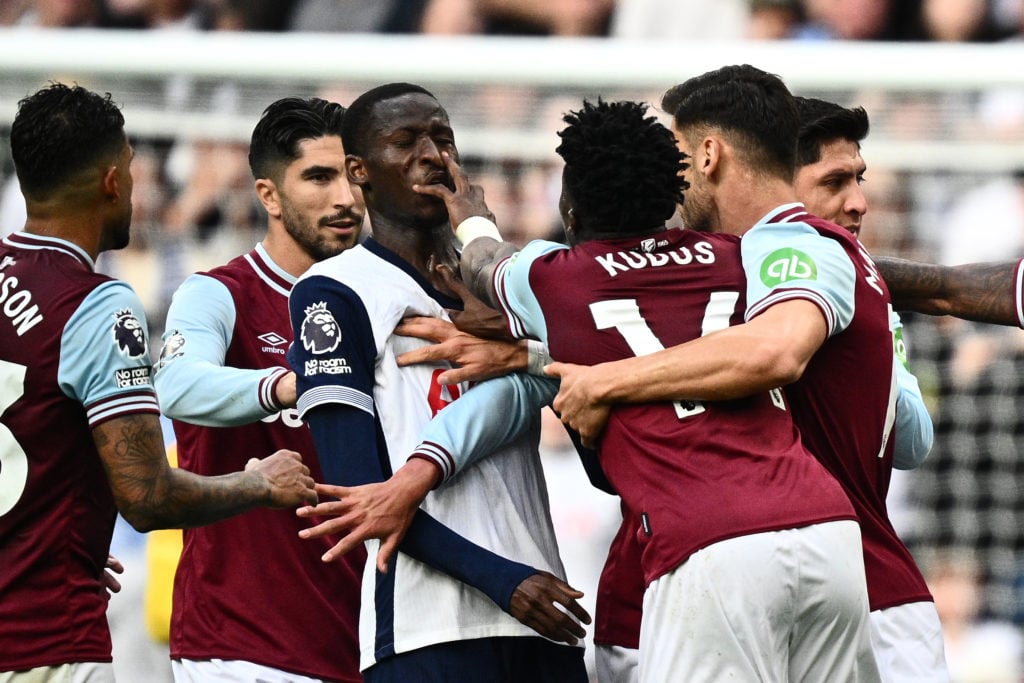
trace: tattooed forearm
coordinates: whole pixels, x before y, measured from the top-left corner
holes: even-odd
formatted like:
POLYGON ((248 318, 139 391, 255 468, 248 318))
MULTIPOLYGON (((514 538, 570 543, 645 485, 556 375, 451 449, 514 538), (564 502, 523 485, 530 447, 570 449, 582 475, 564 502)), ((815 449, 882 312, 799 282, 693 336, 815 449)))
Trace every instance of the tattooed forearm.
POLYGON ((180 469, 171 468, 167 460, 158 418, 151 414, 135 414, 107 421, 94 428, 93 437, 107 471, 112 490, 122 515, 136 528, 141 531, 172 527, 193 527, 222 519, 267 502, 268 497, 267 484, 261 476, 250 473, 238 473, 216 477, 201 477, 180 469))
POLYGON ((955 266, 942 266, 879 256, 876 263, 890 290, 894 308, 898 310, 910 310, 933 315, 951 315, 970 320, 1005 325, 1018 325, 1015 288, 1016 262, 984 263, 955 266))

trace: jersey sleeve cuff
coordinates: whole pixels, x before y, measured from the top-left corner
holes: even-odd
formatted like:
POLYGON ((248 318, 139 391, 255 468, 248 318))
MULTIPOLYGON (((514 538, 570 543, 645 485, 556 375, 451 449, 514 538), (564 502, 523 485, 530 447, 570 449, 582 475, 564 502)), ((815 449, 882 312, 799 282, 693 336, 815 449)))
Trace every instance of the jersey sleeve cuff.
POLYGON ((87 418, 91 429, 111 419, 133 414, 144 413, 161 414, 155 393, 151 391, 115 395, 95 402, 86 407, 87 418))
POLYGON ((414 450, 407 460, 416 459, 423 459, 433 464, 439 470, 440 476, 439 480, 433 488, 436 488, 449 479, 455 474, 455 460, 447 449, 440 445, 432 442, 422 442, 414 450))
POLYGON ((260 407, 270 415, 286 408, 277 399, 277 387, 284 376, 288 374, 289 370, 285 368, 278 368, 277 370, 262 379, 259 384, 258 391, 258 398, 260 407))

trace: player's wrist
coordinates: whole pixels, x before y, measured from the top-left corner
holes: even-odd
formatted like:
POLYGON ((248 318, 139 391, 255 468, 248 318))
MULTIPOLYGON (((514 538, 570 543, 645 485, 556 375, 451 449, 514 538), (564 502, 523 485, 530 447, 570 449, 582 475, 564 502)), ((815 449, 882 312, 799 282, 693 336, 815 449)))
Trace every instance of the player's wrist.
POLYGON ((440 466, 432 459, 426 456, 414 453, 409 457, 404 465, 396 471, 393 477, 397 483, 420 495, 420 501, 424 498, 428 492, 442 483, 444 474, 440 466))
POLYGON ((297 397, 295 373, 282 368, 273 377, 271 381, 271 406, 273 410, 278 411, 295 407, 297 397))
POLYGON ((533 339, 527 341, 527 360, 526 369, 527 373, 536 376, 545 376, 544 367, 552 362, 552 358, 548 355, 546 347, 542 342, 533 339))
POLYGON ((456 228, 455 233, 456 237, 461 245, 466 246, 472 241, 480 237, 489 237, 499 242, 503 241, 499 231, 495 223, 489 219, 483 216, 472 216, 462 221, 456 228))
POLYGON ((593 403, 601 405, 607 405, 620 402, 624 402, 628 399, 632 384, 628 381, 626 373, 616 371, 613 363, 600 363, 592 367, 589 378, 589 394, 593 403))

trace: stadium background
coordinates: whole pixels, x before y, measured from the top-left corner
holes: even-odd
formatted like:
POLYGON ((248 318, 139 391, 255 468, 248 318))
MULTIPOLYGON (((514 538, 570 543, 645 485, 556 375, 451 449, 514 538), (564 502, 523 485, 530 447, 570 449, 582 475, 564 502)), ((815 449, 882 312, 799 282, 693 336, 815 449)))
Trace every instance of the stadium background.
MULTIPOLYGON (((20 227, 19 200, 6 138, 19 99, 54 78, 110 93, 123 108, 136 153, 135 221, 132 246, 101 258, 101 268, 132 283, 146 303, 155 339, 159 339, 169 296, 187 274, 222 262, 260 240, 264 225, 253 196, 245 155, 248 136, 264 105, 283 95, 324 96, 345 104, 363 89, 397 79, 428 86, 448 108, 466 165, 484 188, 507 240, 558 236, 559 161, 554 152, 561 115, 585 98, 640 99, 656 105, 665 87, 722 64, 747 62, 782 76, 794 92, 867 108, 872 130, 863 148, 870 208, 862 237, 872 252, 946 263, 1015 259, 1024 252, 1024 1, 940 1, 984 10, 985 30, 957 34, 797 38, 796 29, 780 40, 747 40, 748 26, 725 30, 706 21, 699 2, 680 0, 662 25, 688 10, 695 18, 676 39, 665 38, 657 28, 617 33, 606 25, 584 36, 432 35, 422 33, 207 30, 200 28, 42 28, 30 25, 15 7, 34 3, 0 1, 0 47, 0 234, 20 227)), ((935 448, 920 470, 896 474, 889 503, 896 526, 927 573, 941 602, 949 633, 978 629, 1001 647, 956 675, 960 681, 1020 681, 1020 630, 1024 623, 1024 410, 1024 331, 904 314, 911 368, 919 377, 935 423, 935 448), (991 664, 1004 655, 1017 660, 1007 674, 991 664), (975 607, 969 588, 974 578, 980 590, 975 607)), ((610 500, 579 495, 581 478, 555 427, 546 437, 553 491, 568 568, 593 581, 615 515, 610 500)), ((752 7, 788 3, 753 0, 752 7)))

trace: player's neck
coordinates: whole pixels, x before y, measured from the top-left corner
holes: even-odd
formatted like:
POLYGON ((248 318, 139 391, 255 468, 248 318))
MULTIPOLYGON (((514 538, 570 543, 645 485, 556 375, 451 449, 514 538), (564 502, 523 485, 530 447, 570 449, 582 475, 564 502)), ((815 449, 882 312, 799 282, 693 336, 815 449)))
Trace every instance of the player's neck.
POLYGON ((752 178, 748 177, 738 184, 734 191, 723 193, 716 204, 718 209, 718 225, 714 231, 737 235, 744 234, 766 215, 780 205, 797 201, 793 186, 781 179, 760 177, 752 178))
POLYGON ((24 229, 27 233, 66 240, 76 245, 85 251, 95 262, 100 252, 100 246, 102 239, 102 230, 97 223, 80 214, 72 215, 35 211, 30 211, 24 229))
POLYGON ((435 274, 431 271, 435 265, 446 264, 458 270, 458 255, 454 246, 454 239, 450 228, 446 223, 431 230, 417 230, 407 229, 393 230, 387 229, 379 230, 375 228, 373 235, 374 240, 406 261, 429 280, 433 281, 435 274))
POLYGON ((284 230, 283 225, 280 230, 270 229, 261 243, 269 258, 279 267, 294 277, 299 277, 312 266, 315 260, 284 230))

